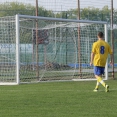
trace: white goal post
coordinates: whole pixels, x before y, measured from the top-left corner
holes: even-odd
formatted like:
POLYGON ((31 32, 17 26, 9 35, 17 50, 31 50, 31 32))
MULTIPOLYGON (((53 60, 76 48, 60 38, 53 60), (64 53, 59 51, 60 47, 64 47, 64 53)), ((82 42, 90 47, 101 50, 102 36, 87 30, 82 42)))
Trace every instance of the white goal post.
MULTIPOLYGON (((89 67, 91 49, 93 42, 97 40, 97 33, 100 31, 104 32, 105 36, 105 41, 108 42, 107 23, 108 22, 100 21, 75 20, 69 19, 53 18, 47 17, 31 16, 25 15, 21 15, 17 14, 11 21, 9 17, 8 21, 13 23, 8 23, 10 27, 6 27, 6 31, 8 28, 9 35, 11 39, 10 43, 13 47, 8 55, 5 53, 6 49, 2 54, 0 53, 5 61, 1 59, 0 60, 1 65, 3 66, 2 71, 6 70, 6 74, 0 74, 0 85, 10 85, 24 83, 28 83, 48 81, 78 81, 95 80, 93 72, 93 67, 89 67), (13 33, 12 29, 14 27, 15 31, 13 33), (13 53, 14 59, 12 56, 13 53), (13 68, 13 70, 10 69, 13 68)), ((105 71, 104 80, 108 80, 108 62, 107 60, 105 71)), ((5 45, 10 42, 0 42, 5 45)), ((0 25, 3 25, 3 18, 0 25)), ((0 51, 2 52, 3 47, 0 51)))

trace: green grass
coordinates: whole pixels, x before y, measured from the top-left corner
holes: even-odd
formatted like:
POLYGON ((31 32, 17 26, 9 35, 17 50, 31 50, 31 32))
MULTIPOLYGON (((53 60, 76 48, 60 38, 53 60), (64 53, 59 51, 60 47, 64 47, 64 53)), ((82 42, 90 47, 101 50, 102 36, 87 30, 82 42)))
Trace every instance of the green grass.
POLYGON ((98 92, 93 92, 94 86, 95 88, 96 81, 75 82, 54 82, 31 84, 24 84, 16 86, 0 86, 0 117, 117 117, 117 108, 116 110, 117 104, 117 81, 115 80, 108 80, 107 83, 110 87, 110 92, 106 93, 103 87, 101 85, 100 87, 100 91, 98 92))

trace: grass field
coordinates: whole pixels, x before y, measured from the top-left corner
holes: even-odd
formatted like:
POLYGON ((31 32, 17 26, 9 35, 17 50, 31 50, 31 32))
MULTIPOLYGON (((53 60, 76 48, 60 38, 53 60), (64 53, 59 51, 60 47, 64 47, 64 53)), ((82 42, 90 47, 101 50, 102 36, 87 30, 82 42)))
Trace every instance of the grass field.
POLYGON ((117 80, 108 80, 107 83, 110 87, 110 92, 106 93, 103 87, 100 84, 100 91, 98 92, 93 92, 94 87, 96 83, 96 81, 75 82, 54 82, 31 84, 24 84, 16 86, 0 86, 0 117, 117 117, 117 108, 116 110, 117 104, 117 80))

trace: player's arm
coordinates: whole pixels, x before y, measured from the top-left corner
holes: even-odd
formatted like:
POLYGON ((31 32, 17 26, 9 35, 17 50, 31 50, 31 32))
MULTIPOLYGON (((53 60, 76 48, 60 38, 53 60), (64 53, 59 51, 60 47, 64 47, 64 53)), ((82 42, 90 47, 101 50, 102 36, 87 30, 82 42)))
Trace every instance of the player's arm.
POLYGON ((111 53, 110 56, 110 65, 113 65, 113 61, 112 57, 113 57, 111 53))
POLYGON ((110 46, 109 47, 110 60, 110 65, 113 65, 113 52, 110 46))
POLYGON ((91 55, 90 66, 92 66, 95 54, 95 53, 92 52, 91 55))
POLYGON ((90 60, 90 66, 92 66, 95 54, 95 44, 93 43, 91 55, 90 60))

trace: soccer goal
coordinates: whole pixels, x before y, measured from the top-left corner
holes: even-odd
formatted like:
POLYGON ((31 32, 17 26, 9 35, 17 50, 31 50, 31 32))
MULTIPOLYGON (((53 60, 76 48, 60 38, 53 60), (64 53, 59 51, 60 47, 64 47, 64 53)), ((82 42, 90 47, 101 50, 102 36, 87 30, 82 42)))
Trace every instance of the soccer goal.
MULTIPOLYGON (((68 19, 53 18, 21 15, 16 15, 16 16, 0 18, 0 56, 0 84, 10 84, 29 83, 47 81, 69 81, 73 80, 76 81, 85 80, 83 81, 90 80, 95 80, 93 72, 93 67, 90 67, 89 62, 90 64, 90 56, 92 45, 97 39, 97 33, 100 31, 104 32, 105 36, 105 41, 107 41, 107 22, 97 21, 74 20, 68 19)), ((104 79, 108 80, 108 63, 107 61, 105 72, 104 79)))

